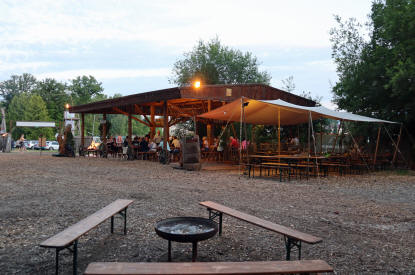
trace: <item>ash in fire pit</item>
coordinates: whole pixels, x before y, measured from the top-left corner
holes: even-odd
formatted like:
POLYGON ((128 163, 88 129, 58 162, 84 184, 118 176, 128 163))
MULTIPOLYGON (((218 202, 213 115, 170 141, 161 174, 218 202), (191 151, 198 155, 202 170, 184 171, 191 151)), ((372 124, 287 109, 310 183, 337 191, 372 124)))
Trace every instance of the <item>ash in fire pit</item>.
POLYGON ((158 228, 161 231, 172 234, 195 234, 206 233, 210 231, 214 231, 214 228, 202 224, 196 225, 192 224, 194 223, 189 222, 189 223, 185 224, 187 223, 178 224, 171 226, 162 226, 158 228))
POLYGON ((197 242, 202 241, 208 239, 212 237, 217 233, 218 229, 216 222, 212 221, 213 220, 197 217, 174 217, 176 218, 171 218, 160 221, 156 224, 155 230, 158 235, 164 239, 168 240, 168 260, 171 261, 171 241, 182 242, 191 242, 193 245, 193 250, 192 261, 195 261, 197 254, 197 242))

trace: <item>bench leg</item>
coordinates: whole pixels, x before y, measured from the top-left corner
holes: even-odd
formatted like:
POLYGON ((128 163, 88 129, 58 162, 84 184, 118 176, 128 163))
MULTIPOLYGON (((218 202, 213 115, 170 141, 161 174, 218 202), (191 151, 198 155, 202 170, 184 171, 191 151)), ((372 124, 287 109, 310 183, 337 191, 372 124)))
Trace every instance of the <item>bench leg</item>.
POLYGON ((59 253, 61 249, 60 248, 56 248, 55 264, 55 274, 58 275, 59 273, 59 253))
POLYGON ((111 234, 113 234, 114 230, 114 216, 112 216, 111 219, 111 234))
POLYGON ((78 240, 75 240, 73 244, 73 274, 76 275, 77 273, 77 250, 78 240))
POLYGON ((285 243, 286 247, 286 260, 289 261, 291 257, 291 249, 295 247, 297 247, 298 251, 298 260, 301 260, 301 241, 284 236, 285 243))
POLYGON ((127 233, 127 208, 125 208, 124 213, 124 235, 128 234, 127 233))
POLYGON ((218 221, 219 227, 219 236, 221 236, 222 232, 222 218, 223 214, 222 212, 218 212, 214 211, 213 210, 208 208, 207 210, 209 211, 209 219, 215 221, 213 220, 217 217, 219 217, 219 223, 218 221))

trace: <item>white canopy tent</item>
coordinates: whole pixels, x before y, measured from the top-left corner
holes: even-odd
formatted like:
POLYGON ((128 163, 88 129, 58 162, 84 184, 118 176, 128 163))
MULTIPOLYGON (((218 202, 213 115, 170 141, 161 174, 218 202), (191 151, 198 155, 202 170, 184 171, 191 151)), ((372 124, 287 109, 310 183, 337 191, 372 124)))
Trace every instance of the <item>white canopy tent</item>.
POLYGON ((308 107, 292 104, 279 99, 277 100, 255 100, 247 98, 241 98, 209 112, 199 115, 199 117, 209 119, 241 122, 242 110, 242 102, 244 106, 244 110, 243 120, 247 123, 265 125, 294 125, 308 122, 310 119, 310 115, 312 120, 323 118, 328 118, 338 120, 363 122, 382 123, 396 123, 389 121, 383 120, 354 114, 346 112, 342 112, 334 111, 324 107, 308 107))
MULTIPOLYGON (((206 113, 199 115, 198 117, 209 119, 226 121, 241 122, 252 124, 265 125, 278 125, 278 150, 280 153, 280 125, 294 125, 308 123, 317 119, 326 118, 343 121, 350 121, 376 123, 387 123, 396 124, 398 123, 359 115, 351 113, 334 111, 324 107, 309 107, 292 104, 279 99, 277 100, 256 100, 242 97, 230 103, 206 113)), ((376 157, 380 133, 380 127, 379 129, 374 161, 376 161, 376 157)), ((397 143, 393 142, 396 147, 394 158, 398 149, 400 135, 397 143)), ((310 147, 310 139, 309 144, 310 147)))

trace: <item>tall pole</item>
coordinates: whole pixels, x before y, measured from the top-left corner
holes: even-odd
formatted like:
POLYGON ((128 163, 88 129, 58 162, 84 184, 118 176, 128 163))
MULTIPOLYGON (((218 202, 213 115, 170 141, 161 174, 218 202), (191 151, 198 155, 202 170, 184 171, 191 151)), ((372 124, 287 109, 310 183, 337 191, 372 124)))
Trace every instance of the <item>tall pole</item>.
POLYGON ((242 159, 242 126, 243 120, 242 122, 243 114, 243 97, 241 97, 241 106, 240 123, 240 132, 239 139, 240 137, 239 146, 239 166, 240 166, 242 159))
POLYGON ((378 128, 378 132, 376 146, 374 154, 373 165, 374 167, 376 164, 376 163, 378 148, 380 139, 381 127, 382 125, 380 124, 378 128))
POLYGON ((150 133, 151 138, 153 138, 155 134, 155 106, 152 104, 150 107, 150 120, 151 124, 150 133))
POLYGON ((82 150, 84 150, 85 144, 85 136, 84 138, 85 128, 84 113, 81 113, 81 146, 82 150))
POLYGON ((281 145, 280 132, 281 120, 280 122, 281 116, 280 111, 280 107, 278 107, 278 155, 280 155, 281 149, 281 145))
POLYGON ((128 113, 128 132, 129 140, 132 141, 132 120, 131 113, 128 113))
POLYGON ((343 120, 341 120, 340 123, 339 127, 338 127, 335 140, 333 144, 332 151, 331 153, 333 154, 334 153, 337 142, 337 141, 339 134, 341 128, 343 123, 343 120))
POLYGON ((398 150, 401 137, 403 124, 401 123, 400 131, 399 134, 396 146, 393 157, 392 162, 392 166, 395 163, 396 159, 397 152, 398 150))
POLYGON ((164 119, 163 123, 164 129, 163 146, 163 149, 166 150, 167 150, 167 144, 169 136, 169 129, 168 120, 168 116, 167 99, 163 104, 163 113, 164 119))
POLYGON ((105 113, 103 115, 103 140, 104 144, 105 152, 108 152, 107 147, 107 126, 106 128, 107 122, 106 124, 107 120, 107 117, 105 113))
MULTIPOLYGON (((212 125, 210 122, 206 125, 207 131, 207 135, 209 146, 213 144, 213 140, 212 135, 213 137, 212 129, 212 125)), ((212 101, 210 100, 208 100, 208 112, 212 110, 211 109, 212 101)))

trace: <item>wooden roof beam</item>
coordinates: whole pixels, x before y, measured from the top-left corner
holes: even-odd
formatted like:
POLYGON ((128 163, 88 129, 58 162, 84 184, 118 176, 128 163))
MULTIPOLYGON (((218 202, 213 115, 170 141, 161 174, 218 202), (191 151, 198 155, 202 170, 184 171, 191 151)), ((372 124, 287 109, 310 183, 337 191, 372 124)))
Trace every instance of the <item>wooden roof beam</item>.
MULTIPOLYGON (((113 107, 113 110, 118 113, 128 116, 130 116, 130 114, 126 112, 125 112, 120 109, 116 107, 113 107)), ((131 115, 131 118, 149 127, 151 127, 151 125, 139 119, 134 116, 131 115)))

